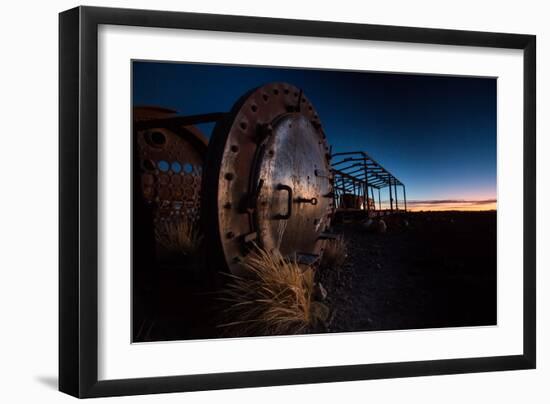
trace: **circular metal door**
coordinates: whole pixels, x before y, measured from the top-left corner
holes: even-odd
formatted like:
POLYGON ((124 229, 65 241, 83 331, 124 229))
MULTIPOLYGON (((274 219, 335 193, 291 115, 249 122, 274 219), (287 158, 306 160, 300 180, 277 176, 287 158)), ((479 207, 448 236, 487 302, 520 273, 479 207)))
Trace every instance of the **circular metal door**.
POLYGON ((243 273, 243 264, 254 243, 268 251, 278 250, 283 255, 304 264, 314 264, 321 256, 323 244, 322 233, 329 227, 332 208, 332 188, 328 146, 316 111, 299 89, 286 83, 272 83, 251 91, 239 100, 226 120, 218 124, 211 139, 203 193, 203 206, 208 207, 204 214, 211 218, 206 229, 210 234, 210 240, 221 246, 225 263, 233 273, 243 273))

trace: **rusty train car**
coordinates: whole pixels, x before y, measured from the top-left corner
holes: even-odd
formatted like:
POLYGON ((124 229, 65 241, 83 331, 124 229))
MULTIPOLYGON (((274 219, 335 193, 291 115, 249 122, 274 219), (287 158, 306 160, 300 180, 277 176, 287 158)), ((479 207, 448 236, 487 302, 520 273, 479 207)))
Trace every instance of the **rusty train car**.
MULTIPOLYGON (((193 232, 200 230, 201 240, 207 246, 210 265, 217 270, 224 268, 235 274, 243 274, 247 256, 256 244, 268 251, 276 251, 306 266, 317 264, 323 254, 324 241, 334 236, 330 233, 331 221, 336 212, 352 210, 364 212, 368 215, 383 211, 380 200, 380 188, 389 187, 392 214, 398 211, 397 186, 402 187, 404 200, 404 185, 365 153, 332 154, 319 117, 313 105, 301 89, 287 83, 270 83, 247 92, 238 100, 230 111, 191 116, 179 116, 172 110, 155 107, 139 107, 134 109, 134 224, 145 228, 137 248, 154 245, 153 259, 169 261, 171 254, 193 240, 193 232), (195 124, 214 122, 215 126, 209 143, 195 124), (374 195, 374 189, 378 190, 379 203, 377 208, 374 195)), ((406 210, 406 201, 401 210, 406 210)))
POLYGON ((152 236, 152 243, 156 260, 162 262, 167 262, 186 249, 184 237, 198 228, 200 217, 200 190, 202 183, 202 172, 206 157, 208 141, 201 131, 192 125, 185 125, 177 121, 177 114, 170 109, 155 107, 136 107, 133 112, 134 132, 134 166, 135 180, 134 187, 138 203, 133 205, 138 215, 134 215, 134 223, 149 229, 152 236))

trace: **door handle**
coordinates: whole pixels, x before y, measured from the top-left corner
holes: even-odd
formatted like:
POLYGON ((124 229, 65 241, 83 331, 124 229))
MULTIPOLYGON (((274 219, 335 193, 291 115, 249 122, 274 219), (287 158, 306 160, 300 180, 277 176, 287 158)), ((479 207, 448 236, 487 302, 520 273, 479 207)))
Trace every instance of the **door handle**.
POLYGON ((317 205, 318 201, 317 198, 313 197, 314 198, 307 198, 299 197, 295 199, 295 202, 300 203, 308 203, 313 205, 317 205))
POLYGON ((280 191, 286 191, 287 193, 287 210, 286 214, 277 214, 274 218, 278 220, 287 220, 291 217, 292 211, 293 194, 292 189, 290 186, 282 184, 278 184, 277 188, 276 189, 280 191))

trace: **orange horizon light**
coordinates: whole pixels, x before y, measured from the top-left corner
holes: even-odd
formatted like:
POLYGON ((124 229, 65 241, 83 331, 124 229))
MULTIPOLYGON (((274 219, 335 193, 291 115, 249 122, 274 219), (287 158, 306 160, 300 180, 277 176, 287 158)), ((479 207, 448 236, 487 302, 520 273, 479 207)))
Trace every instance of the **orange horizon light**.
POLYGON ((483 211, 496 210, 496 200, 489 200, 487 201, 425 201, 427 202, 418 201, 408 204, 407 209, 412 212, 425 211, 483 211))

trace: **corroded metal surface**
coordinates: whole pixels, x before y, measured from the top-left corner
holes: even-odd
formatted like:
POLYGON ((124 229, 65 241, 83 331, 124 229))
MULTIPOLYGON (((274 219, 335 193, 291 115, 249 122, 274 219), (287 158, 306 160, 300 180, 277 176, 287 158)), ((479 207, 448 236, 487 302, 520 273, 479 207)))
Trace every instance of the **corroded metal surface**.
POLYGON ((297 256, 299 261, 315 262, 322 252, 323 242, 320 236, 329 226, 332 207, 332 188, 329 149, 316 111, 300 89, 285 83, 272 83, 251 91, 239 100, 226 120, 217 125, 210 146, 205 185, 205 205, 209 207, 206 216, 215 215, 215 220, 208 220, 207 230, 222 249, 224 261, 233 273, 242 273, 244 260, 253 242, 268 250, 278 249, 285 256, 297 256))
POLYGON ((160 227, 167 221, 192 225, 198 221, 200 213, 200 196, 202 172, 207 150, 207 141, 203 134, 195 126, 162 125, 177 116, 174 111, 168 109, 156 107, 135 107, 134 112, 134 124, 136 128, 140 122, 155 120, 157 127, 141 130, 135 129, 135 172, 139 174, 139 185, 143 201, 152 216, 153 231, 157 232, 160 227))

